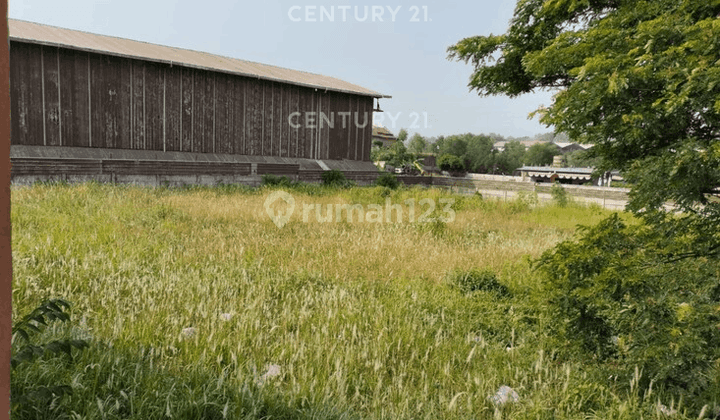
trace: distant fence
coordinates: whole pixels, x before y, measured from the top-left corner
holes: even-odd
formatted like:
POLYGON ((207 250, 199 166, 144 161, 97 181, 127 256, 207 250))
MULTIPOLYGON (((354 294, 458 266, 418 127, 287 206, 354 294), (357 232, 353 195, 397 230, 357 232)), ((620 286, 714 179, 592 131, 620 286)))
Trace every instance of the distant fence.
MULTIPOLYGON (((553 184, 521 181, 520 177, 498 176, 491 175, 484 177, 475 176, 462 178, 435 176, 412 176, 402 175, 397 178, 406 185, 424 185, 451 189, 455 192, 463 194, 472 194, 478 192, 485 197, 492 197, 503 200, 511 200, 517 198, 522 191, 528 193, 537 192, 539 202, 552 201, 551 189, 553 184)), ((629 189, 623 188, 588 186, 562 184, 569 197, 582 202, 598 204, 604 208, 615 210, 622 210, 627 203, 629 189)))

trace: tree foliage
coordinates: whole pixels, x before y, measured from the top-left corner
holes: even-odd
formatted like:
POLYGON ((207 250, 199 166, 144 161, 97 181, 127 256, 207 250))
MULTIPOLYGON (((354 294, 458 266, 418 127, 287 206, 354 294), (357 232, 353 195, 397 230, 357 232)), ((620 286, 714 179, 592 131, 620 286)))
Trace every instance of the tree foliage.
POLYGON ((442 136, 429 148, 439 155, 451 155, 460 159, 468 171, 475 173, 500 173, 509 174, 522 165, 525 148, 522 144, 516 141, 511 141, 507 143, 503 152, 497 152, 494 148, 495 139, 486 135, 475 135, 470 133, 460 135, 442 136))
POLYGON ((454 155, 450 154, 444 154, 438 157, 437 162, 439 168, 444 171, 453 172, 461 172, 465 169, 463 161, 458 157, 454 155))
POLYGON ((717 256, 720 248, 720 200, 716 199, 720 178, 720 87, 720 1, 672 0, 519 0, 508 31, 501 35, 476 36, 464 39, 448 48, 449 58, 472 63, 475 68, 468 86, 481 95, 503 94, 512 97, 539 89, 558 90, 550 107, 537 110, 542 122, 580 142, 596 144, 587 154, 599 158, 600 170, 621 169, 634 186, 629 209, 655 223, 662 223, 668 231, 689 225, 699 228, 694 244, 711 243, 700 250, 717 256), (683 217, 667 217, 661 206, 668 201, 676 202, 683 217))
POLYGON ((403 128, 403 129, 400 130, 397 137, 397 141, 404 144, 407 139, 409 134, 408 134, 407 130, 403 128))
POLYGON ((615 214, 594 227, 582 229, 576 241, 563 242, 542 256, 539 266, 544 275, 545 289, 557 322, 552 328, 568 341, 559 344, 568 348, 577 346, 592 354, 595 359, 605 363, 610 374, 627 384, 637 368, 643 372, 643 385, 647 388, 651 383, 675 390, 698 403, 697 410, 713 396, 707 394, 720 385, 720 372, 716 364, 720 354, 720 269, 704 258, 685 259, 672 264, 665 264, 666 253, 675 245, 663 233, 644 224, 629 225, 615 214))
POLYGON ((481 95, 505 95, 513 97, 540 89, 556 90, 552 104, 535 112, 542 122, 580 142, 595 144, 582 158, 597 160, 599 170, 619 169, 632 187, 628 207, 640 220, 629 226, 615 216, 548 251, 540 261, 551 309, 557 311, 557 328, 601 361, 610 361, 626 379, 637 366, 645 372, 646 388, 652 383, 673 389, 693 401, 709 401, 706 389, 717 389, 720 379, 717 350, 720 345, 720 198, 720 0, 519 0, 506 34, 465 38, 448 49, 449 57, 475 66, 468 87, 481 95))
POLYGON ((505 146, 502 152, 498 153, 493 156, 492 167, 492 173, 495 173, 511 175, 515 170, 523 165, 523 161, 526 153, 526 149, 524 145, 518 141, 509 141, 505 146))
POLYGON ((384 161, 387 165, 398 168, 401 168, 412 164, 417 158, 415 154, 408 151, 407 147, 401 141, 397 141, 389 146, 381 148, 371 152, 371 157, 373 161, 384 161))
POLYGON ((73 393, 72 387, 66 384, 50 383, 40 383, 28 384, 14 380, 18 371, 23 369, 27 369, 41 359, 64 356, 72 362, 74 349, 83 350, 89 346, 85 340, 75 339, 65 337, 47 342, 37 343, 36 337, 41 336, 47 326, 55 321, 68 323, 70 319, 68 312, 70 305, 67 301, 60 299, 52 299, 41 304, 31 312, 13 324, 12 329, 12 348, 11 367, 14 373, 11 377, 11 402, 14 413, 36 410, 35 406, 46 406, 53 400, 73 393))
POLYGON ((542 166, 552 164, 554 156, 561 154, 559 148, 553 144, 549 143, 538 143, 529 147, 523 158, 525 164, 533 166, 542 166))
POLYGON ((427 142, 420 133, 415 133, 411 138, 408 145, 408 149, 411 153, 418 154, 423 153, 427 146, 427 142))
POLYGON ((599 162, 598 158, 588 156, 589 151, 585 150, 576 150, 565 154, 566 164, 569 167, 583 167, 588 168, 593 167, 597 167, 599 162))

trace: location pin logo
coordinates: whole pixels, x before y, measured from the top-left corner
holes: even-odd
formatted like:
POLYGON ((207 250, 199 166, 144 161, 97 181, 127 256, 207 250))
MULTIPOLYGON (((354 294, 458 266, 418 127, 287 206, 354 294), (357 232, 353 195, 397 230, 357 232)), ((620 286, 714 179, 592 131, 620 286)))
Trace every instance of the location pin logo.
POLYGON ((284 191, 279 190, 270 194, 265 200, 264 205, 266 211, 268 215, 278 228, 282 228, 289 220, 295 208, 295 201, 292 195, 284 191), (284 214, 275 214, 272 205, 272 204, 279 199, 284 200, 288 206, 288 211, 284 214))

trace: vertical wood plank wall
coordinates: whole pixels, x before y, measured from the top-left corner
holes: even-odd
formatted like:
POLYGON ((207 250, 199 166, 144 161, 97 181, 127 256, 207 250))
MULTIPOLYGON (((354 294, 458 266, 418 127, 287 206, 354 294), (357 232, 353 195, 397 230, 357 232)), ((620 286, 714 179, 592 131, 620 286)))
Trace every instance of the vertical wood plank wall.
POLYGON ((373 101, 371 97, 341 93, 210 71, 21 42, 10 41, 12 144, 87 147, 252 155, 322 159, 345 159, 366 161, 370 159, 373 101))

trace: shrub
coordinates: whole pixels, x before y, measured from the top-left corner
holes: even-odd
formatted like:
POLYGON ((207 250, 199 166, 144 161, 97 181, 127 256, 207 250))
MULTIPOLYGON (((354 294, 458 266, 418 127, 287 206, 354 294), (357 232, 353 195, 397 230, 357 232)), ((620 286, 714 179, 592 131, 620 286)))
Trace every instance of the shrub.
POLYGON ((436 210, 432 215, 422 222, 416 222, 415 225, 418 232, 431 234, 434 238, 441 238, 446 234, 447 226, 446 222, 443 221, 440 216, 442 216, 436 210))
POLYGON ((391 189, 396 189, 400 186, 400 182, 394 174, 388 172, 384 172, 379 176, 375 182, 376 185, 381 186, 387 187, 391 189))
POLYGON ((477 291, 484 291, 491 292, 502 297, 510 295, 508 287, 498 281, 496 273, 488 268, 484 269, 474 269, 467 271, 455 271, 449 274, 449 282, 464 293, 471 293, 477 291))
POLYGON ((529 211, 534 207, 537 206, 539 201, 537 192, 533 191, 531 192, 523 191, 519 191, 517 198, 509 203, 509 209, 511 214, 521 213, 529 211))
POLYGON ((566 190, 562 186, 562 185, 556 182, 551 188, 550 193, 554 203, 560 207, 566 207, 568 203, 568 195, 566 190))
POLYGON ((70 318, 65 310, 70 308, 69 302, 59 299, 53 299, 42 304, 12 326, 12 348, 11 367, 13 371, 11 378, 12 409, 16 416, 20 413, 28 410, 33 411, 46 407, 50 402, 72 394, 73 390, 69 385, 56 383, 34 384, 34 386, 29 386, 18 378, 18 372, 33 366, 40 358, 55 357, 65 355, 72 361, 73 349, 82 350, 88 346, 87 341, 65 338, 44 343, 36 343, 33 339, 35 335, 41 333, 48 323, 58 320, 62 322, 68 322, 70 318))
POLYGON ((667 254, 664 235, 644 225, 628 226, 615 214, 592 228, 581 228, 581 235, 577 240, 564 242, 544 254, 539 261, 545 290, 559 336, 568 344, 596 359, 604 362, 623 383, 628 383, 637 368, 644 374, 640 385, 647 389, 651 384, 685 394, 688 401, 700 401, 699 395, 717 390, 720 385, 715 364, 720 357, 720 276, 718 259, 673 257, 667 254))
POLYGON ((352 182, 346 179, 345 175, 342 171, 335 169, 323 172, 321 176, 323 184, 327 186, 338 187, 343 188, 351 186, 352 182))
POLYGON ((286 176, 279 176, 272 174, 264 174, 262 177, 262 186, 292 187, 295 183, 290 179, 286 176))

